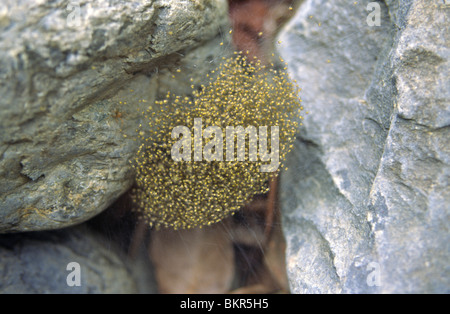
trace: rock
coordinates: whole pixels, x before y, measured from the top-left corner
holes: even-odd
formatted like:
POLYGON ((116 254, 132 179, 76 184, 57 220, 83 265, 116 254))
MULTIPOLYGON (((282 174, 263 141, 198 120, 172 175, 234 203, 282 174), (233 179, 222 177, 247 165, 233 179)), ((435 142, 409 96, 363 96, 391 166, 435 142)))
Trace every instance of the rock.
POLYGON ((0 294, 11 293, 40 293, 84 293, 156 293, 158 289, 150 267, 141 259, 130 261, 124 257, 117 245, 105 240, 101 236, 83 225, 62 230, 34 232, 0 235, 0 294), (80 285, 69 286, 67 282, 76 282, 75 269, 69 263, 79 263, 80 285))
MULTIPOLYGON (((0 233, 62 228, 83 222, 107 208, 120 194, 129 189, 133 181, 133 173, 130 163, 140 143, 135 140, 137 127, 145 120, 142 111, 158 97, 170 90, 174 92, 191 90, 187 75, 194 77, 194 84, 198 83, 201 74, 213 68, 221 55, 218 46, 225 32, 221 27, 228 27, 226 0, 172 1, 71 1, 53 1, 49 3, 36 0, 16 1, 7 0, 0 4, 0 148, 0 233), (186 74, 176 72, 180 67, 186 74)), ((145 122, 144 131, 151 129, 145 122)))
POLYGON ((289 170, 281 174, 281 191, 284 231, 287 242, 287 269, 292 293, 450 293, 450 271, 447 264, 450 259, 449 213, 450 195, 449 181, 450 173, 450 100, 449 81, 450 35, 447 21, 450 17, 450 7, 424 0, 375 2, 380 5, 380 26, 368 26, 368 2, 328 1, 305 0, 296 15, 280 34, 279 54, 289 63, 289 71, 302 88, 302 97, 307 113, 294 150, 288 161, 289 170))
POLYGON ((221 224, 217 224, 211 227, 177 230, 162 230, 152 232, 149 248, 149 255, 154 267, 160 293, 167 294, 222 294, 230 292, 235 276, 235 257, 233 247, 233 243, 226 226, 221 224))

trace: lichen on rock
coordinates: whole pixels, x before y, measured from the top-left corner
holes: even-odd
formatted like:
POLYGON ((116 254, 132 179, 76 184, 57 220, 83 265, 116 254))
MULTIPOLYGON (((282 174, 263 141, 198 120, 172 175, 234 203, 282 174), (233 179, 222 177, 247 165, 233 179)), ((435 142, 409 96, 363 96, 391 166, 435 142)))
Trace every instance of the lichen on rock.
MULTIPOLYGON (((33 0, 17 1, 7 0, 0 3, 0 162, 0 233, 56 229, 81 223, 100 213, 132 186, 133 172, 129 162, 139 145, 131 137, 142 117, 136 113, 148 105, 140 100, 153 101, 158 95, 158 88, 163 85, 157 74, 163 69, 173 67, 181 58, 201 60, 211 52, 198 47, 208 47, 208 43, 220 34, 222 27, 228 27, 227 4, 225 0, 173 1, 78 1, 74 2, 60 1, 49 2, 33 0)), ((194 73, 214 64, 192 69, 194 73)))

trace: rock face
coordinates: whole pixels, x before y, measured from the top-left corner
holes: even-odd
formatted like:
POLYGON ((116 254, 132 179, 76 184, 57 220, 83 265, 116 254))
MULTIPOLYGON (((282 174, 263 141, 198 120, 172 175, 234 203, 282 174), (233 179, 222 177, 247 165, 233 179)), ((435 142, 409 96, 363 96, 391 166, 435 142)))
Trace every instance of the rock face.
POLYGON ((376 18, 368 8, 369 1, 333 1, 307 0, 300 7, 296 15, 280 34, 279 54, 288 62, 291 74, 302 88, 302 100, 308 113, 295 148, 288 162, 289 171, 282 174, 281 196, 284 230, 287 241, 287 266, 291 289, 295 293, 450 293, 450 237, 449 233, 450 175, 450 35, 449 28, 450 8, 439 1, 416 0, 375 2, 380 14, 380 25, 369 26, 376 18))
POLYGON ((1 265, 0 278, 0 293, 90 293, 157 293, 156 283, 150 269, 142 259, 131 262, 125 258, 118 248, 87 228, 83 225, 63 230, 6 235, 0 235, 0 261, 1 265), (68 264, 74 262, 79 265, 79 285, 70 286, 67 282, 71 284, 77 280, 76 268, 68 264))
POLYGON ((212 68, 223 32, 220 28, 228 26, 226 0, 172 1, 69 1, 5 0, 0 5, 0 233, 61 228, 82 222, 101 212, 133 184, 133 175, 129 163, 138 147, 135 129, 145 120, 141 112, 156 98, 168 91, 177 92, 197 82, 196 76, 212 68), (177 74, 179 68, 195 78, 190 83, 185 73, 177 74), (209 41, 217 36, 217 42, 209 41))

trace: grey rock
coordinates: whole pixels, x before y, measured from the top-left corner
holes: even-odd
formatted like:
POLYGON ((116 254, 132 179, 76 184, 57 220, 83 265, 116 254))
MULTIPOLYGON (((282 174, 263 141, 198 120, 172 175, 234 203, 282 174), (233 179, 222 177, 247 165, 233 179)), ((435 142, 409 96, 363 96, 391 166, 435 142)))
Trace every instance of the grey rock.
POLYGON ((71 1, 5 0, 0 5, 0 233, 61 228, 83 222, 105 209, 122 193, 129 189, 133 181, 133 172, 130 163, 140 143, 136 140, 136 129, 143 123, 143 133, 151 130, 142 113, 151 103, 169 90, 173 92, 191 91, 190 84, 198 84, 201 74, 213 68, 216 60, 221 54, 218 43, 222 41, 223 27, 228 27, 226 0, 172 1, 71 1), (193 83, 186 79, 188 74, 195 79, 193 83), (177 68, 184 70, 179 75, 177 68))
POLYGON ((307 113, 297 142, 287 164, 289 170, 281 174, 281 191, 284 231, 287 241, 287 270, 293 293, 450 293, 450 237, 449 233, 450 121, 450 38, 449 27, 450 7, 435 1, 418 0, 377 2, 381 9, 381 25, 370 27, 366 22, 368 0, 363 2, 306 0, 280 34, 279 54, 288 62, 290 72, 302 89, 302 97, 307 113))
POLYGON ((4 294, 15 293, 33 294, 38 293, 90 294, 101 293, 157 293, 157 286, 151 269, 142 258, 132 261, 126 258, 117 245, 108 241, 95 232, 83 225, 62 230, 34 232, 0 235, 0 293, 4 294), (80 285, 68 286, 75 278, 75 268, 69 267, 72 262, 79 263, 80 285))

